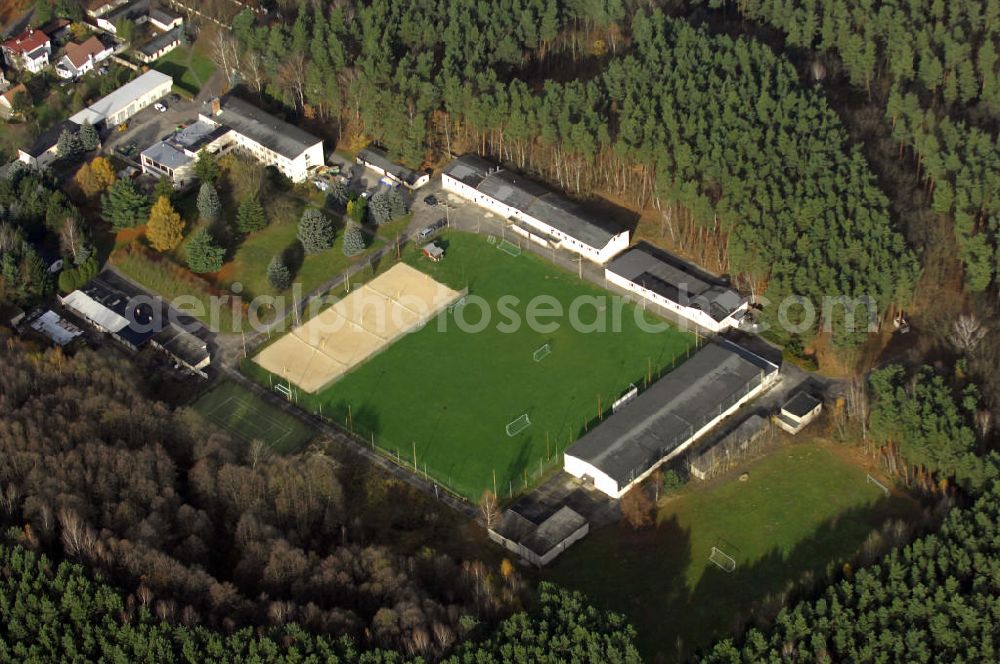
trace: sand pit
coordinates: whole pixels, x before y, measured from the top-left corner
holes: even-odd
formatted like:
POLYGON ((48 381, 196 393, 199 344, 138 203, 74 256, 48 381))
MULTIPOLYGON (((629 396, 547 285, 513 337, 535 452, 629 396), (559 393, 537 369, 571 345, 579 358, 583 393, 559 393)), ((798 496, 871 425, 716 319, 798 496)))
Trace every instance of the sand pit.
POLYGON ((261 351, 253 360, 261 367, 311 393, 317 392, 403 335, 426 323, 462 295, 409 265, 399 263, 332 306, 261 351))

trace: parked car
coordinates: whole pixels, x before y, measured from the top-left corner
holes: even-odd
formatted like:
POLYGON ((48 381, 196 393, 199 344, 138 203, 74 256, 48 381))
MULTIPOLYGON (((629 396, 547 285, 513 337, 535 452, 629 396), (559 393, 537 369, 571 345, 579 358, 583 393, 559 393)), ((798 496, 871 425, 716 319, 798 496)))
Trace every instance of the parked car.
POLYGON ((360 196, 361 198, 366 200, 370 198, 372 195, 372 191, 368 190, 361 193, 360 196))
POLYGON ((445 219, 441 219, 420 230, 417 234, 417 240, 424 240, 438 230, 446 226, 447 223, 445 219))
POLYGON ((160 112, 162 112, 161 113, 166 111, 167 109, 165 105, 162 103, 158 102, 154 104, 155 111, 156 110, 160 112))
POLYGON ((424 203, 430 206, 436 206, 438 202, 437 198, 433 195, 428 195, 423 199, 424 203))

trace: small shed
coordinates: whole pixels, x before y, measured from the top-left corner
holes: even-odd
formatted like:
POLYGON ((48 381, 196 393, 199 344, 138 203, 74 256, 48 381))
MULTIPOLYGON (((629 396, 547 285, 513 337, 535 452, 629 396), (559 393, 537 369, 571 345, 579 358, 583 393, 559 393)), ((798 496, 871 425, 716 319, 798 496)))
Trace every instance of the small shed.
POLYGON ((444 251, 442 247, 438 246, 435 242, 431 242, 422 248, 423 255, 435 262, 439 262, 444 256, 444 251))
POLYGON ((784 430, 794 435, 821 414, 822 402, 814 396, 804 391, 799 391, 782 406, 781 410, 775 418, 775 422, 784 430))

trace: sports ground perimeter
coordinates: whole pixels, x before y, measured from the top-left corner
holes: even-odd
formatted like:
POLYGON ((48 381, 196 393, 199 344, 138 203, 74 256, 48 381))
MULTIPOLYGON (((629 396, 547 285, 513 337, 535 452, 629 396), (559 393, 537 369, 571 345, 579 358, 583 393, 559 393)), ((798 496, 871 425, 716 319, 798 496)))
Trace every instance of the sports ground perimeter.
MULTIPOLYGON (((586 322, 611 313, 614 303, 609 293, 530 253, 511 255, 479 235, 451 232, 437 242, 445 248, 445 259, 434 264, 411 247, 403 261, 458 292, 468 288, 468 299, 481 298, 492 310, 492 322, 479 332, 467 332, 456 324, 456 315, 472 326, 480 320, 481 308, 472 304, 450 307, 424 327, 401 338, 316 394, 297 392, 297 405, 339 422, 404 464, 472 501, 495 486, 502 498, 534 485, 547 470, 561 465, 561 452, 610 410, 611 404, 634 384, 641 388, 684 360, 696 345, 696 338, 624 302, 620 330, 578 331, 561 318, 558 329, 545 334, 522 324, 511 332, 498 330, 500 297, 519 301, 510 308, 524 320, 529 301, 537 295, 549 295, 568 309, 574 298, 589 296, 595 303, 579 315, 586 322), (636 315, 661 324, 659 332, 645 332, 636 321, 636 315), (525 416, 524 420, 508 436, 507 425, 525 416), (535 352, 547 345, 548 352, 535 352)), ((272 380, 251 361, 243 367, 266 385, 272 380)))

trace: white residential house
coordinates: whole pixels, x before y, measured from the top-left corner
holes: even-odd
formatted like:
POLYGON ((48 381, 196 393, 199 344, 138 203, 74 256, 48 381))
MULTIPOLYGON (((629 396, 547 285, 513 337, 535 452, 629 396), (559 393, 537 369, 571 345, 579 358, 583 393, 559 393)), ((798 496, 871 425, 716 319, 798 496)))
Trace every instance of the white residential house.
POLYGON ((56 73, 60 78, 69 79, 74 79, 84 75, 93 70, 97 64, 111 56, 115 48, 107 46, 95 35, 82 43, 68 43, 64 49, 64 54, 56 64, 56 73))
POLYGON ((178 27, 157 35, 147 42, 141 45, 134 50, 136 57, 141 61, 148 64, 153 62, 181 45, 183 40, 183 27, 178 27))
POLYGON ((231 143, 227 149, 233 149, 253 157, 267 166, 273 166, 294 182, 303 182, 311 170, 324 164, 323 141, 302 129, 280 119, 237 97, 229 96, 224 98, 214 98, 205 104, 199 117, 200 121, 228 129, 228 137, 231 143))
POLYGON ((28 29, 19 35, 3 42, 2 47, 5 62, 8 66, 34 73, 38 73, 49 65, 52 51, 51 40, 44 32, 34 29, 28 29))
POLYGON ((155 70, 149 70, 71 117, 70 120, 80 125, 87 121, 98 128, 103 122, 106 127, 116 126, 170 93, 174 81, 171 76, 155 70))
POLYGON ((442 175, 442 188, 479 205, 506 220, 512 232, 542 246, 565 249, 599 264, 605 264, 629 246, 629 231, 585 209, 584 205, 572 201, 529 179, 520 176, 475 155, 463 155, 447 166, 442 175))

